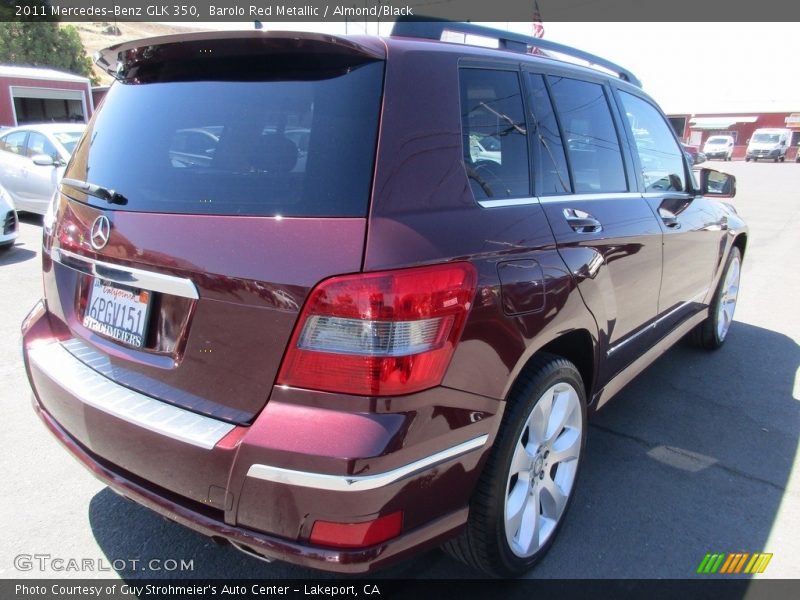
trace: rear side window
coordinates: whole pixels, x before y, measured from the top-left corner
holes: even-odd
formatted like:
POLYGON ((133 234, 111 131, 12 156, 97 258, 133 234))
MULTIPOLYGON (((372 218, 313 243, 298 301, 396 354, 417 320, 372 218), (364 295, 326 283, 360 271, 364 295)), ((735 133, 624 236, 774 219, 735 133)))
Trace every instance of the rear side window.
POLYGON ((477 200, 530 197, 530 181, 527 134, 519 78, 517 72, 483 69, 462 69, 460 73, 462 137, 464 163, 473 193, 477 200))
POLYGON ((539 182, 540 194, 547 195, 570 193, 571 187, 564 149, 553 107, 542 74, 528 74, 529 79, 531 123, 534 140, 534 151, 535 179, 539 182))
POLYGON ((620 95, 632 133, 638 155, 646 192, 675 191, 686 191, 686 183, 683 152, 673 136, 671 128, 656 108, 643 99, 621 91, 620 95))
MULTIPOLYGON (((383 62, 368 62, 361 65, 315 71, 313 65, 292 73, 260 74, 261 80, 237 80, 233 64, 229 72, 211 73, 207 79, 193 74, 193 79, 139 83, 130 80, 113 84, 90 130, 78 147, 68 177, 112 189, 128 199, 122 210, 146 212, 272 216, 364 217, 367 212, 374 162, 383 74, 383 62)), ((84 201, 108 208, 103 201, 88 196, 84 201)))
POLYGON ((554 102, 567 144, 567 152, 573 176, 575 193, 621 192, 628 190, 619 141, 610 111, 608 102, 602 86, 596 83, 552 76, 548 76, 554 102))

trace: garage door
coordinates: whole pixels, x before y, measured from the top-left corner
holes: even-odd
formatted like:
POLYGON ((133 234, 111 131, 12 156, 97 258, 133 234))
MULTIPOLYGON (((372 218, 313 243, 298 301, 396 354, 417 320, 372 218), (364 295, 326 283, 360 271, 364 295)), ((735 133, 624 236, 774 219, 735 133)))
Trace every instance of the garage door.
POLYGON ((49 89, 45 88, 21 87, 13 86, 11 90, 17 124, 49 122, 86 122, 86 115, 85 98, 83 92, 78 90, 49 89))

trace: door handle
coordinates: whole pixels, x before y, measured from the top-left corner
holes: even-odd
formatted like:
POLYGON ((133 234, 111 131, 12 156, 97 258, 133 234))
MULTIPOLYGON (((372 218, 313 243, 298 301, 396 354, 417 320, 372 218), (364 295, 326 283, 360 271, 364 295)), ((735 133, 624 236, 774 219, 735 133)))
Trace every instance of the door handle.
POLYGON ((660 206, 659 211, 659 215, 666 227, 673 229, 680 229, 681 225, 678 218, 675 214, 668 210, 660 206))
POLYGON ((565 219, 572 229, 581 233, 593 233, 602 231, 602 224, 590 214, 584 211, 577 209, 564 209, 563 212, 565 219))

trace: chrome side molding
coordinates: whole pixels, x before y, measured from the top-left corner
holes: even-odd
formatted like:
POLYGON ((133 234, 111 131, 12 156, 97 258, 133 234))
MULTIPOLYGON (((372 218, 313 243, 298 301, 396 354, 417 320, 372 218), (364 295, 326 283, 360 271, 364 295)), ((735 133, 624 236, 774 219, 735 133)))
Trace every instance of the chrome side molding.
POLYGON ((489 435, 482 435, 419 460, 392 470, 372 475, 359 475, 345 476, 293 470, 262 464, 252 464, 246 476, 273 482, 295 486, 334 491, 361 491, 377 489, 409 477, 446 461, 460 456, 485 445, 489 435))
POLYGON ((234 425, 192 412, 155 399, 122 386, 103 376, 77 359, 57 342, 31 348, 28 353, 31 363, 66 391, 84 403, 113 416, 143 428, 179 441, 206 449, 211 449, 234 429, 234 425))
POLYGON ((53 248, 51 252, 52 259, 56 262, 74 270, 108 281, 128 286, 197 300, 199 296, 196 286, 190 279, 182 278, 121 265, 104 262, 68 251, 61 248, 53 248))

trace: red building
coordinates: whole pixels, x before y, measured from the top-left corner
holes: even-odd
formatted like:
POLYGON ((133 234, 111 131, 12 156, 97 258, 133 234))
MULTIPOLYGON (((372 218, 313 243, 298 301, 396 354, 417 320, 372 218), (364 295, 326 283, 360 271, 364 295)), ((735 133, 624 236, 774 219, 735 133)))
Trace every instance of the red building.
POLYGON ((14 65, 0 65, 0 126, 14 126, 29 123, 54 122, 88 122, 94 109, 89 79, 68 73, 44 68, 23 67, 14 65))
POLYGON ((787 154, 787 160, 794 160, 800 143, 800 112, 745 112, 741 113, 727 113, 678 114, 669 115, 669 119, 680 138, 687 144, 701 148, 710 135, 732 135, 735 141, 734 158, 743 158, 745 154, 747 143, 755 130, 763 128, 789 128, 792 132, 791 147, 787 154))

